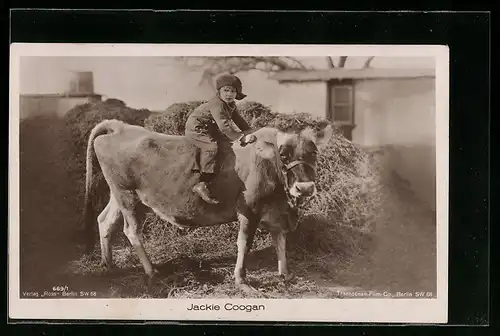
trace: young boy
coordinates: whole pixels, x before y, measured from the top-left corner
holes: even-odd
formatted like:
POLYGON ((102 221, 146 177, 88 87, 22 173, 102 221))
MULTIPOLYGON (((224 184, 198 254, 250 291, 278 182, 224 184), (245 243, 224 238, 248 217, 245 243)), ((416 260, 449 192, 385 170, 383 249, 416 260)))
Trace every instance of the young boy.
POLYGON ((219 76, 216 80, 216 95, 209 101, 201 105, 190 114, 186 122, 185 131, 185 135, 196 147, 200 148, 200 182, 193 187, 193 191, 199 195, 205 201, 212 204, 220 203, 212 197, 207 186, 215 176, 216 157, 218 149, 217 141, 224 135, 233 141, 239 141, 242 146, 257 140, 253 134, 246 134, 252 130, 246 121, 241 117, 236 108, 235 99, 240 100, 246 97, 242 92, 242 84, 239 78, 233 75, 227 74, 219 76), (234 122, 240 130, 235 129, 231 122, 234 122))

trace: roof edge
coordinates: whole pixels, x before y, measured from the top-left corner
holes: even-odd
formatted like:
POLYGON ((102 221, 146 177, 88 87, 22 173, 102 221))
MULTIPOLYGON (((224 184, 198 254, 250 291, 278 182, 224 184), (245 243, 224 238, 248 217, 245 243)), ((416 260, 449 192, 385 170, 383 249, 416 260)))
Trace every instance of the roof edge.
POLYGON ((57 98, 55 97, 64 98, 68 97, 71 98, 92 97, 102 97, 103 95, 104 94, 92 93, 41 93, 20 93, 19 96, 22 97, 46 97, 57 98))
POLYGON ((435 69, 429 68, 358 68, 354 69, 344 68, 333 68, 329 69, 304 70, 300 69, 282 70, 271 75, 267 78, 281 82, 285 82, 322 81, 326 81, 338 79, 356 79, 360 80, 367 79, 388 79, 392 78, 396 79, 401 78, 420 78, 424 77, 431 78, 436 78, 435 69))

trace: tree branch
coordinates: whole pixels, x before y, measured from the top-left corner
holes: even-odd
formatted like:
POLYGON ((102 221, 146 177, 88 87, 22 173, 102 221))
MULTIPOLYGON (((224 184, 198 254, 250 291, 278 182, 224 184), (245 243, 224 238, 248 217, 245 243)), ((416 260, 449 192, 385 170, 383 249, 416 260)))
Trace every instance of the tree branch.
POLYGON ((302 69, 306 70, 307 68, 303 63, 294 57, 291 57, 287 56, 283 58, 291 60, 294 64, 295 64, 301 69, 302 69))
POLYGON ((340 56, 338 67, 342 68, 344 67, 347 60, 347 56, 340 56))
POLYGON ((266 73, 271 73, 277 71, 288 69, 298 69, 307 70, 307 67, 300 61, 294 57, 282 56, 229 56, 203 57, 195 56, 193 57, 177 57, 177 59, 181 59, 188 68, 192 69, 203 70, 203 74, 199 84, 201 84, 206 80, 210 79, 219 74, 227 72, 235 74, 235 73, 255 70, 266 73))
POLYGON ((213 74, 216 74, 224 72, 229 72, 234 73, 246 71, 255 70, 270 72, 288 69, 307 69, 305 65, 298 60, 292 57, 269 57, 250 56, 246 57, 206 57, 202 58, 198 57, 202 62, 196 65, 199 68, 210 68, 213 74))
POLYGON ((371 63, 375 56, 370 56, 365 62, 363 68, 369 68, 371 63))
POLYGON ((329 68, 335 68, 335 67, 332 56, 327 56, 326 58, 328 65, 329 68))

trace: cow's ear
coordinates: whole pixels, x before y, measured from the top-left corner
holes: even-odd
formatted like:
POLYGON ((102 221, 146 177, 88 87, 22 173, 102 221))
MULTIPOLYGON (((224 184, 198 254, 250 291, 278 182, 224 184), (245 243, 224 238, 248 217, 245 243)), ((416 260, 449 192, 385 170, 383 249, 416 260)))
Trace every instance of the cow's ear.
POLYGON ((316 139, 317 137, 316 132, 313 128, 309 127, 306 127, 306 128, 300 131, 300 136, 303 138, 308 139, 316 143, 316 139))
POLYGON ((315 143, 318 148, 320 148, 326 145, 330 139, 333 134, 333 129, 332 127, 329 123, 326 127, 319 131, 315 131, 312 127, 308 127, 301 131, 300 136, 301 134, 301 137, 309 139, 315 143))
POLYGON ((257 141, 254 146, 256 155, 257 155, 265 159, 269 159, 270 160, 274 158, 275 156, 275 151, 274 144, 264 141, 257 141))
POLYGON ((319 148, 323 147, 328 143, 331 138, 333 134, 333 127, 329 123, 326 127, 316 133, 316 146, 319 148))
POLYGON ((279 131, 276 135, 276 144, 278 148, 283 148, 286 143, 287 143, 293 139, 294 135, 292 134, 287 133, 279 131))

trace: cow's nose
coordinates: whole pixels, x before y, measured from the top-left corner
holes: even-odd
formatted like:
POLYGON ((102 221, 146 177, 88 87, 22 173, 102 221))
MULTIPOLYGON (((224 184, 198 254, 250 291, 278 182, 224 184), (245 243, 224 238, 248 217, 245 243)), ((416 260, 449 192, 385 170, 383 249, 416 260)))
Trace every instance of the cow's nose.
POLYGON ((297 182, 295 186, 298 192, 301 196, 309 196, 313 194, 315 190, 315 183, 313 182, 297 182))

